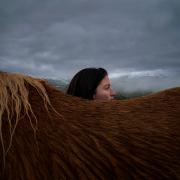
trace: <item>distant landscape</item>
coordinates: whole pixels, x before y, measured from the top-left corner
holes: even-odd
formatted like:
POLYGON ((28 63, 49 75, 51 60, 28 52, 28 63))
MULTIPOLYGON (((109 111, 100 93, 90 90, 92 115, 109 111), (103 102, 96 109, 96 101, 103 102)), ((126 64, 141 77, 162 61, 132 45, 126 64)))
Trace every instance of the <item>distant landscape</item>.
MULTIPOLYGON (((144 96, 147 95, 167 89, 180 86, 180 78, 175 77, 171 77, 163 75, 146 75, 142 76, 132 75, 134 76, 128 75, 124 75, 126 76, 117 77, 119 78, 110 77, 113 90, 115 90, 117 94, 116 99, 127 99, 144 96)), ((67 88, 70 81, 71 80, 64 80, 62 79, 58 80, 48 79, 48 82, 57 88, 64 92, 65 92, 67 88)))
MULTIPOLYGON (((124 91, 123 88, 119 88, 118 90, 117 86, 115 90, 117 94, 116 99, 120 99, 120 100, 124 99, 128 99, 132 98, 139 97, 151 94, 152 92, 153 94, 153 91, 147 90, 140 90, 128 91, 124 91)), ((66 92, 67 86, 68 88, 69 81, 58 80, 48 79, 47 80, 48 82, 55 87, 60 90, 64 92, 66 92)))

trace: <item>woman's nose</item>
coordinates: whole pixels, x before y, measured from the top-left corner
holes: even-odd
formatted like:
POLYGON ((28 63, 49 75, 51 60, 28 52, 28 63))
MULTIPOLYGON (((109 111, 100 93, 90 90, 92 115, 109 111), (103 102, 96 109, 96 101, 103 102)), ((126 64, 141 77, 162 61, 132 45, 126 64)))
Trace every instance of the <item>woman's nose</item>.
POLYGON ((112 88, 111 91, 111 96, 113 96, 113 97, 117 95, 117 94, 112 88))

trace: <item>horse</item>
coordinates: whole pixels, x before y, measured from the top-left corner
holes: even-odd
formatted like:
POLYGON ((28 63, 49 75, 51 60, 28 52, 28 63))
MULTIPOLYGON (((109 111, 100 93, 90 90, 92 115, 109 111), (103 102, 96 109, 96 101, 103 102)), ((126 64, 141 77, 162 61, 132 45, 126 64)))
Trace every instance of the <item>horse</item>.
POLYGON ((180 87, 176 87, 164 90, 142 97, 124 100, 100 101, 91 101, 68 95, 52 86, 45 80, 23 74, 0 72, 0 179, 7 180, 31 180, 84 179, 82 180, 91 179, 180 179, 180 87))

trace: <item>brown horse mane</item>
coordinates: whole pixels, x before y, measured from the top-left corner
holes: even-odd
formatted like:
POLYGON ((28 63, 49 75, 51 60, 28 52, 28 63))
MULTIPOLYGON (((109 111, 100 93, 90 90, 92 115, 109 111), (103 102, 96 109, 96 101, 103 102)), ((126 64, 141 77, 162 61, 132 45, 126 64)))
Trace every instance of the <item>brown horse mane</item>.
POLYGON ((0 72, 0 139, 2 147, 0 150, 0 159, 2 163, 0 171, 0 179, 96 179, 180 179, 180 124, 179 120, 180 114, 180 87, 165 90, 151 95, 138 98, 120 101, 116 100, 109 102, 101 102, 89 101, 67 95, 53 87, 43 80, 20 74, 13 74, 4 72, 0 72))

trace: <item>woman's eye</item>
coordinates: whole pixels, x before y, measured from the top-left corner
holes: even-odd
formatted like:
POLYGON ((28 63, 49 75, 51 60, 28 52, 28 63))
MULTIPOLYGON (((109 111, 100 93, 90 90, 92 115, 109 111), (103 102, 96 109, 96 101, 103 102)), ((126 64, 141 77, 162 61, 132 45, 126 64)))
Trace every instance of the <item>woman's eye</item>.
POLYGON ((110 87, 111 86, 106 86, 105 88, 107 91, 110 87))

